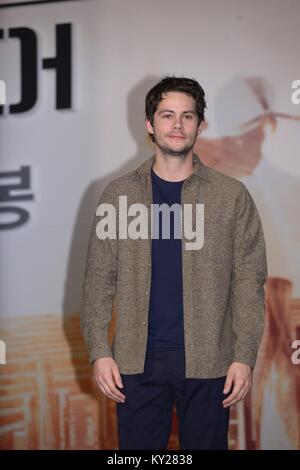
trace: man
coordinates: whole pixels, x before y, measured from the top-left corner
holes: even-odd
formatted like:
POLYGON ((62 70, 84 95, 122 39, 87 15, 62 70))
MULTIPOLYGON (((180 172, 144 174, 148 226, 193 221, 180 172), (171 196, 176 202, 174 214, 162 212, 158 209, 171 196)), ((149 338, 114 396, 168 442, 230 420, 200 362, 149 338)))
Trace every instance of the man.
MULTIPOLYGON (((204 125, 205 93, 194 79, 166 77, 149 91, 146 98, 146 127, 155 145, 155 154, 134 170, 108 184, 100 197, 97 214, 102 215, 112 207, 117 219, 105 236, 99 224, 99 217, 95 217, 91 233, 84 281, 81 314, 81 328, 88 346, 95 379, 101 391, 117 403, 118 432, 120 449, 166 449, 171 428, 172 409, 175 402, 179 425, 180 449, 228 449, 227 441, 230 406, 244 399, 251 385, 252 374, 264 326, 264 286, 267 276, 265 244, 260 218, 253 200, 243 183, 207 167, 193 151, 195 142, 204 125), (126 211, 132 216, 137 203, 150 211, 151 236, 145 236, 145 231, 129 238, 130 227, 124 231, 125 207, 119 196, 126 196, 126 211), (169 214, 170 230, 166 238, 161 221, 153 216, 156 207, 175 208, 169 214), (193 222, 192 232, 202 240, 193 246, 185 223, 189 218, 188 207, 204 220, 193 222), (112 348, 107 341, 113 303, 116 311, 116 328, 112 348), (181 238, 174 234, 181 215, 175 209, 184 207, 181 238)), ((166 224, 166 212, 162 210, 162 222, 166 224)))

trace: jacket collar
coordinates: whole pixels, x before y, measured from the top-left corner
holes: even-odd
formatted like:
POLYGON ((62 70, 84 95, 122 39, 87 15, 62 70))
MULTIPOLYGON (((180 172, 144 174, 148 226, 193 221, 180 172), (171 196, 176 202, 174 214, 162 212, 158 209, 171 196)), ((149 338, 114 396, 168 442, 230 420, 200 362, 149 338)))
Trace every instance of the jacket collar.
MULTIPOLYGON (((137 169, 138 174, 142 176, 150 176, 151 174, 151 169, 153 164, 155 160, 155 155, 152 155, 152 156, 142 163, 137 169)), ((202 163, 199 157, 196 153, 193 153, 193 160, 195 165, 193 173, 202 178, 206 179, 205 165, 202 163)))

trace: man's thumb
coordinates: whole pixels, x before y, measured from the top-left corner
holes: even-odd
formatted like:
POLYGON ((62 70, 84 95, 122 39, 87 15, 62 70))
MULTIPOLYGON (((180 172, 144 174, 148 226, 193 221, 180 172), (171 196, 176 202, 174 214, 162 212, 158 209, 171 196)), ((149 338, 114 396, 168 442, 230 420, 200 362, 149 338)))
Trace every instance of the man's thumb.
POLYGON ((113 372, 117 386, 120 388, 123 388, 123 386, 119 371, 114 369, 113 372))
POLYGON ((223 392, 224 394, 229 392, 231 388, 232 384, 232 376, 230 375, 229 377, 228 375, 224 386, 223 392))

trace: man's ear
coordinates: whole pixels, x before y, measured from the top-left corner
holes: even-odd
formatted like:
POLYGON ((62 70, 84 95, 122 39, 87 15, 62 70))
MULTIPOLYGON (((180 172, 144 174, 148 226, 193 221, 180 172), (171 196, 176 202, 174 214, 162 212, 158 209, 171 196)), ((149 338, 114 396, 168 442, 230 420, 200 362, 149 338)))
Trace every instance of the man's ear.
POLYGON ((208 127, 208 123, 204 120, 202 121, 201 122, 198 128, 197 134, 198 136, 208 127))
POLYGON ((150 121, 146 118, 145 123, 146 123, 146 127, 148 132, 149 133, 153 135, 154 131, 153 127, 150 121))

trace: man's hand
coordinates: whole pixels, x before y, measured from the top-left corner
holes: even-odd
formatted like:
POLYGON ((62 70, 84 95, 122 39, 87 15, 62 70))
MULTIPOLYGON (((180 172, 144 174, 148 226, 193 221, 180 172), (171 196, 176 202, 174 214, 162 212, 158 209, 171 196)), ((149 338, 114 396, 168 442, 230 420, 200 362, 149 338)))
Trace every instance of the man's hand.
POLYGON ((252 380, 252 370, 250 366, 242 363, 237 362, 233 362, 229 368, 227 374, 227 376, 224 388, 223 393, 228 393, 231 389, 233 384, 233 388, 231 394, 222 402, 224 408, 228 407, 245 398, 251 386, 252 380))
POLYGON ((108 357, 96 359, 93 364, 93 368, 94 378, 98 386, 103 393, 108 397, 112 399, 117 402, 121 403, 125 402, 125 395, 120 392, 116 386, 123 388, 122 382, 118 367, 116 363, 112 357, 108 357))

